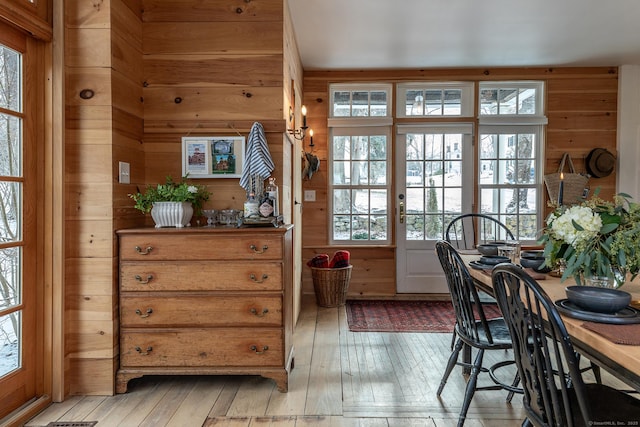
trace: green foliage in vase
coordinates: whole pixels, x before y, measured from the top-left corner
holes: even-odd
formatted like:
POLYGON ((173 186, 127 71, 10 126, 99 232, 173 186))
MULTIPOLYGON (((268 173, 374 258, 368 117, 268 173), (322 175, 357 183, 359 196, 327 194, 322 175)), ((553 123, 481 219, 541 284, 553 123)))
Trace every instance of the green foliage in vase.
POLYGON ((598 188, 592 198, 574 206, 560 206, 553 211, 546 220, 547 225, 539 242, 545 245, 544 254, 547 266, 555 267, 561 258, 567 263, 562 280, 573 276, 579 283, 581 275, 609 276, 617 270, 623 274, 631 273, 631 281, 635 278, 640 270, 640 205, 632 200, 628 194, 621 193, 615 196, 613 201, 605 201, 597 197, 599 193, 598 188))
POLYGON ((171 176, 167 176, 165 184, 157 184, 156 186, 148 185, 144 192, 139 192, 127 195, 135 201, 134 207, 144 213, 150 213, 154 202, 190 202, 193 206, 195 215, 200 215, 203 205, 210 197, 210 193, 204 186, 200 185, 190 184, 186 180, 189 176, 184 176, 180 182, 175 182, 171 176))

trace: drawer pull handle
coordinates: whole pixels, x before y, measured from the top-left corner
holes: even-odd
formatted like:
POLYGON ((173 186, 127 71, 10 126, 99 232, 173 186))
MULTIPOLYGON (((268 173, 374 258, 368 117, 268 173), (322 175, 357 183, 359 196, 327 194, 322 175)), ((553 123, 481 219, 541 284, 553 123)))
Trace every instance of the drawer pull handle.
POLYGON ((262 347, 262 351, 259 351, 257 347, 258 346, 252 345, 250 348, 250 350, 255 352, 255 354, 260 355, 265 354, 268 349, 268 345, 267 347, 266 345, 262 347))
POLYGON ((257 250, 257 248, 254 244, 250 245, 250 249, 255 253, 260 254, 264 253, 268 248, 268 246, 267 245, 263 245, 262 248, 262 250, 257 250))
POLYGON ((145 313, 144 315, 140 309, 136 309, 135 313, 141 317, 142 318, 146 318, 150 316, 153 312, 152 308, 148 308, 145 313))
POLYGON ((261 280, 257 280, 256 276, 253 274, 251 274, 250 277, 251 280, 257 283, 263 283, 268 277, 268 275, 267 274, 263 274, 261 280))
POLYGON ((139 275, 135 275, 135 280, 141 284, 148 284, 153 278, 153 276, 149 274, 148 276, 147 274, 146 280, 143 280, 141 276, 139 275))
POLYGON ((252 314, 258 317, 264 317, 269 312, 268 308, 264 308, 261 313, 258 313, 258 312, 255 307, 250 309, 251 314, 252 314))
POLYGON ((140 347, 136 346, 135 349, 139 354, 144 356, 149 355, 152 350, 152 348, 151 346, 147 347, 146 352, 142 352, 142 350, 140 347))
POLYGON ((150 254, 153 248, 150 246, 146 247, 145 251, 144 249, 143 251, 142 248, 138 246, 135 246, 135 250, 138 254, 142 255, 146 255, 150 254))

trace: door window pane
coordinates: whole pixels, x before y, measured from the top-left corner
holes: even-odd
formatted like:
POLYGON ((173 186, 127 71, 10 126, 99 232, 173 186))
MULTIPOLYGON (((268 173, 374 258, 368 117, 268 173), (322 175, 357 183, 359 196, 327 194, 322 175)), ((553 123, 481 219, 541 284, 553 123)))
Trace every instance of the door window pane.
POLYGON ((21 247, 11 247, 0 250, 0 310, 10 309, 16 307, 22 303, 21 272, 21 247))
POLYGON ((21 349, 22 345, 21 328, 21 312, 17 311, 0 317, 0 377, 4 376, 16 370, 21 367, 21 349))
POLYGON ((20 221, 21 215, 21 193, 22 183, 5 181, 0 180, 0 238, 2 242, 16 242, 21 240, 21 225, 20 221))
POLYGON ((445 219, 445 213, 457 215, 462 213, 462 157, 463 135, 454 133, 407 133, 405 138, 406 144, 406 179, 405 200, 407 217, 405 236, 407 240, 435 240, 443 238, 445 228, 448 223, 445 219))
POLYGON ((21 93, 20 89, 21 75, 21 57, 19 53, 5 46, 0 46, 0 79, 0 87, 3 89, 0 92, 0 107, 17 112, 21 112, 21 93))
POLYGON ((21 120, 17 117, 10 115, 0 113, 0 175, 14 177, 21 176, 22 172, 21 168, 22 160, 20 147, 21 139, 21 120))

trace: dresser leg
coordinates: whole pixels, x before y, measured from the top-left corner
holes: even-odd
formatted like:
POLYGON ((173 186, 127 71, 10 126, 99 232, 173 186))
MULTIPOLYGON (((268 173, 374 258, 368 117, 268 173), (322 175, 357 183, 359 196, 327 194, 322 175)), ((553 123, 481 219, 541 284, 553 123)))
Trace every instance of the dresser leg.
POLYGON ((271 379, 275 381, 278 391, 284 393, 288 393, 288 371, 283 371, 281 372, 276 372, 262 373, 260 374, 262 377, 271 379))
POLYGON ((118 372, 116 376, 116 394, 127 393, 128 383, 130 380, 135 378, 139 378, 143 376, 143 374, 131 373, 126 373, 118 372))
POLYGON ((281 379, 275 379, 278 390, 282 393, 287 393, 288 391, 288 374, 287 374, 281 379))

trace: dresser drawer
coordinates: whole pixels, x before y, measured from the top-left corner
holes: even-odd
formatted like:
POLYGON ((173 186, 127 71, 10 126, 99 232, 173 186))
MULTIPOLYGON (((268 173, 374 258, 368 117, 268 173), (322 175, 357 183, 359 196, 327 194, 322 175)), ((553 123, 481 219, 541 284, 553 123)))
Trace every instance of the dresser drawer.
POLYGON ((179 327, 188 326, 211 327, 237 326, 241 327, 252 326, 278 327, 283 325, 282 310, 282 299, 281 295, 271 296, 223 296, 190 294, 174 295, 145 295, 136 294, 136 296, 125 295, 121 297, 120 318, 123 327, 179 327))
POLYGON ((186 261, 176 262, 123 262, 120 266, 120 291, 212 291, 216 290, 245 291, 272 291, 281 290, 283 286, 282 273, 282 264, 278 262, 264 262, 254 261, 234 262, 228 261, 222 262, 208 261, 190 262, 186 261))
POLYGON ((174 329, 168 330, 148 329, 137 331, 124 328, 121 332, 120 364, 123 368, 132 367, 197 367, 282 366, 284 362, 283 349, 283 332, 278 329, 262 329, 258 330, 238 328, 226 328, 224 329, 174 329))
POLYGON ((218 235, 192 234, 184 236, 152 234, 144 235, 121 235, 119 248, 121 260, 241 260, 278 260, 283 258, 283 246, 282 239, 275 235, 264 234, 232 236, 228 235, 218 235))

